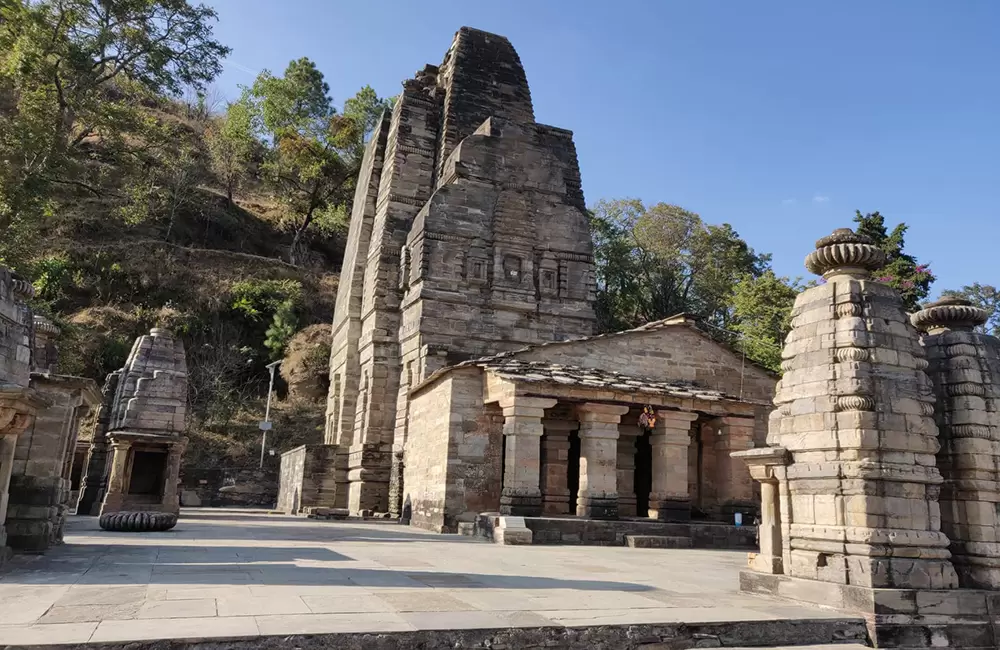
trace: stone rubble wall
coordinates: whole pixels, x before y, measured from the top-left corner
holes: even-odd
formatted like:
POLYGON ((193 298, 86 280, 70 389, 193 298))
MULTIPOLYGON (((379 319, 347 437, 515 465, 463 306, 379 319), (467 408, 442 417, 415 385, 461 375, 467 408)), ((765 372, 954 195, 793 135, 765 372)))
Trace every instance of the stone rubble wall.
POLYGON ((280 480, 276 509, 288 514, 297 514, 313 507, 333 508, 337 489, 334 471, 334 462, 337 451, 336 445, 304 445, 283 453, 281 457, 280 480))

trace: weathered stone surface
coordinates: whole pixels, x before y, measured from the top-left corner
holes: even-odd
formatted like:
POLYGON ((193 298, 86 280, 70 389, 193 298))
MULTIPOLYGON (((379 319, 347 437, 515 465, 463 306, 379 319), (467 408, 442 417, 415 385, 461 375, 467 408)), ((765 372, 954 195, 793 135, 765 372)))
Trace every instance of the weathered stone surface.
MULTIPOLYGON (((103 441, 111 450, 110 467, 100 514, 124 510, 137 511, 159 511, 178 514, 180 505, 178 491, 181 456, 188 440, 180 435, 184 431, 187 406, 187 367, 183 344, 164 328, 152 328, 150 333, 137 338, 124 367, 115 373, 106 386, 114 385, 114 395, 110 402, 105 401, 99 421, 105 416, 103 409, 107 407, 107 433, 103 441)), ((95 448, 99 436, 95 434, 95 448)))
POLYGON ((970 588, 1000 589, 1000 452, 1000 339, 973 330, 987 321, 988 313, 966 301, 952 298, 934 303, 911 316, 912 323, 925 332, 922 340, 929 362, 927 371, 934 383, 936 419, 940 429, 941 450, 937 455, 937 463, 944 479, 940 494, 941 525, 951 542, 952 557, 962 586, 970 588), (976 370, 982 378, 981 382, 969 383, 963 371, 976 370))
POLYGON ((12 475, 22 475, 27 465, 26 459, 15 460, 18 437, 32 425, 36 412, 47 404, 29 385, 30 366, 32 353, 33 316, 26 303, 34 294, 31 284, 15 276, 6 267, 0 267, 0 566, 10 554, 7 544, 7 531, 4 525, 8 513, 9 491, 12 475))
POLYGON ((280 484, 277 500, 277 509, 287 514, 297 514, 315 508, 335 508, 337 484, 335 478, 335 458, 337 451, 336 445, 304 445, 283 453, 281 457, 280 484))

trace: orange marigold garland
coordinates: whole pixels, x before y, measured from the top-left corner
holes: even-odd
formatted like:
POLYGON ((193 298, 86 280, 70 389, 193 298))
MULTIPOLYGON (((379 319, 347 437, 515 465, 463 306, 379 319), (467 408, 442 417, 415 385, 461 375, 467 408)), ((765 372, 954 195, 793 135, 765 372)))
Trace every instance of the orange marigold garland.
POLYGON ((639 426, 645 430, 650 431, 655 427, 656 421, 656 416, 655 411, 652 406, 646 405, 638 419, 639 426))

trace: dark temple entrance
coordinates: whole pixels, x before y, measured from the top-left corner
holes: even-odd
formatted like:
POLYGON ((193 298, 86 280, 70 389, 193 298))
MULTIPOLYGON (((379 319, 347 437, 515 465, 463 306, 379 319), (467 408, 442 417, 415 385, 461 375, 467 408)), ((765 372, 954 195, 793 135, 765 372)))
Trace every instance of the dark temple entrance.
POLYGON ((652 434, 648 431, 644 431, 636 439, 634 462, 634 487, 636 499, 636 517, 648 517, 649 497, 652 486, 652 452, 650 440, 652 434))
POLYGON ((167 456, 166 452, 146 451, 135 451, 133 457, 129 484, 127 494, 132 495, 140 495, 154 497, 161 497, 163 493, 167 456))

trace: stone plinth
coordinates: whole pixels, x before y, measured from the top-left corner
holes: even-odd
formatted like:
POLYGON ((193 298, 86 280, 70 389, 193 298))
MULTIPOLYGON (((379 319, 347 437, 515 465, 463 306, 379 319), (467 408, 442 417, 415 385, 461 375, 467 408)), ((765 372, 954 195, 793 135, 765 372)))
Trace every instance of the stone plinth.
POLYGON ((298 514, 314 507, 336 508, 336 498, 337 488, 335 462, 337 451, 336 445, 317 444, 319 445, 304 445, 283 453, 281 457, 280 474, 280 483, 277 502, 277 509, 287 514, 298 514))
POLYGON ((936 399, 936 417, 940 430, 941 449, 937 456, 938 466, 944 478, 940 499, 942 529, 951 541, 952 559, 963 587, 1000 590, 1000 438, 1000 339, 973 330, 987 321, 988 313, 966 301, 952 298, 939 301, 912 315, 912 323, 924 333, 922 340, 929 362, 928 372, 934 383, 936 399))

